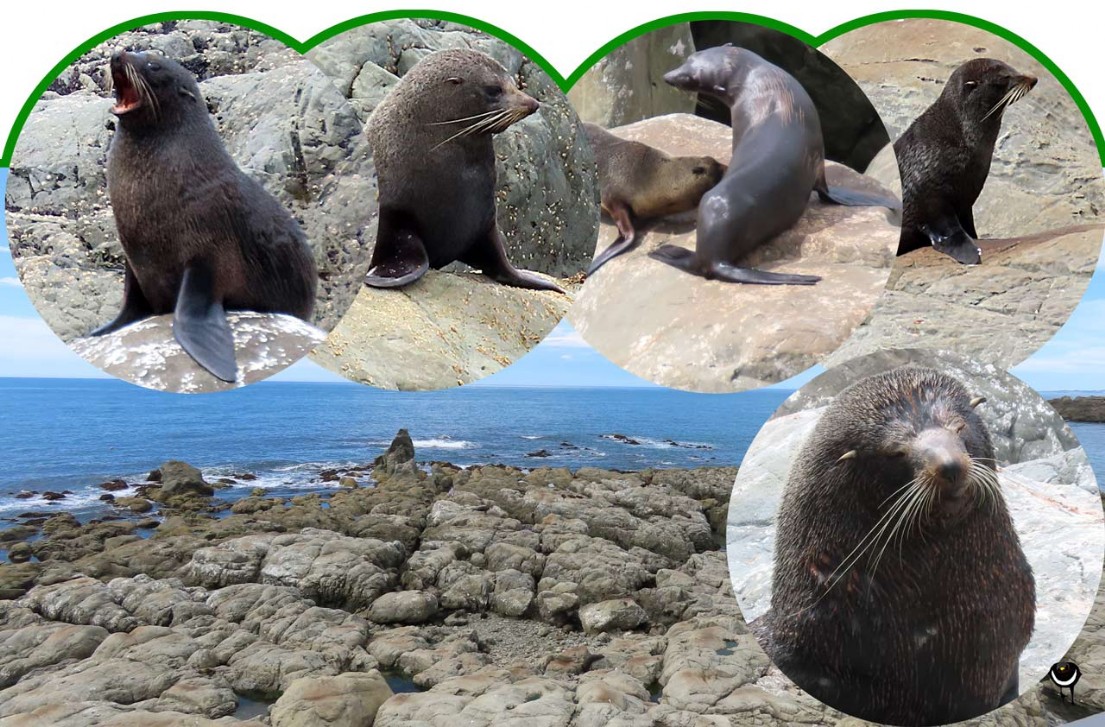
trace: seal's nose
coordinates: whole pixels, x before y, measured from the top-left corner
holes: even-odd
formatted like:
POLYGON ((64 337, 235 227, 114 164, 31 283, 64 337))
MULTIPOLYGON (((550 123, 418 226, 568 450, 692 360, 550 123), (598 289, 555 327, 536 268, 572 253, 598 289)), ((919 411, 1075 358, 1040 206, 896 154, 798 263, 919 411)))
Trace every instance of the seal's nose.
POLYGON ((1026 75, 1021 78, 1021 84, 1026 84, 1029 90, 1035 87, 1038 81, 1036 77, 1030 75, 1026 75))

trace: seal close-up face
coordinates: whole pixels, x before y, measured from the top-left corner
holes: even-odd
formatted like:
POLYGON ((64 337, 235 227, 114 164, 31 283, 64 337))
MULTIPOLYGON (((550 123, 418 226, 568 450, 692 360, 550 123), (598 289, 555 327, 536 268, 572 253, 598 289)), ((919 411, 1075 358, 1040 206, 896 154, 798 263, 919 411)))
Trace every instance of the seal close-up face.
POLYGON ((478 270, 499 283, 525 288, 565 292, 537 275, 513 268, 507 257, 497 221, 495 199, 496 159, 491 137, 540 109, 540 102, 518 89, 503 67, 489 56, 477 51, 456 49, 433 52, 416 63, 372 113, 366 127, 378 174, 380 214, 375 246, 366 283, 371 287, 396 288, 416 282, 430 267, 439 268, 458 260, 478 270))
POLYGON ((1038 83, 1035 77, 1022 74, 1003 62, 988 58, 977 58, 962 64, 952 73, 937 100, 916 119, 894 145, 903 187, 903 220, 899 255, 931 245, 935 249, 964 264, 978 264, 983 259, 972 209, 986 182, 1005 110, 1031 90, 1038 83))
POLYGON ((226 317, 226 310, 284 313, 308 321, 313 311, 318 277, 312 252, 299 225, 271 194, 238 168, 219 137, 194 76, 175 61, 151 52, 135 53, 120 51, 111 57, 111 77, 114 84, 116 128, 108 156, 107 182, 115 223, 126 258, 123 308, 114 320, 91 333, 99 337, 151 316, 173 312, 173 333, 178 342, 197 363, 218 378, 232 383, 237 375, 233 336, 226 317))
POLYGON ((904 367, 860 380, 839 394, 821 417, 791 469, 778 518, 771 606, 761 626, 761 642, 781 670, 803 689, 826 704, 863 719, 898 725, 933 725, 965 720, 996 708, 1018 696, 1018 660, 1032 634, 1035 620, 1035 583, 997 481, 993 443, 975 408, 983 403, 954 378, 931 369, 904 367))
POLYGON ((822 201, 855 206, 880 205, 897 208, 898 200, 827 186, 824 168, 824 148, 818 112, 802 85, 787 72, 748 50, 724 45, 691 54, 682 65, 666 74, 664 80, 675 88, 721 99, 730 109, 733 138, 732 161, 721 181, 702 197, 699 207, 696 247, 694 251, 667 244, 649 254, 653 258, 708 279, 739 283, 813 285, 821 279, 817 276, 765 272, 739 266, 748 254, 795 224, 806 209, 811 192, 817 191, 822 201))

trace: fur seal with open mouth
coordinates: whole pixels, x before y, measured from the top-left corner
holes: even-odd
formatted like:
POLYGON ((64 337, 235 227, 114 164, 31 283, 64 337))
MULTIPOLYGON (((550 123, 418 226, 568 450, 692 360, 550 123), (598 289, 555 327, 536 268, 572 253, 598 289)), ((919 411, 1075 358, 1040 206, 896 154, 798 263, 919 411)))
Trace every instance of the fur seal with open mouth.
POLYGON ((894 144, 903 189, 903 220, 898 256, 929 245, 963 264, 981 263, 981 251, 973 217, 973 205, 980 195, 990 169, 994 148, 1005 110, 1031 90, 1038 83, 1035 77, 1021 74, 1003 62, 986 57, 965 62, 952 73, 936 101, 917 118, 894 144))
POLYGON ((1034 630, 1035 584, 997 480, 992 439, 975 409, 984 399, 972 396, 958 380, 932 369, 907 366, 860 380, 837 395, 821 417, 792 466, 778 515, 771 606, 756 635, 777 666, 801 688, 829 706, 866 720, 895 725, 936 725, 967 720, 999 707, 1018 695, 1018 661, 1034 630))
POLYGON ((500 283, 517 287, 564 292, 560 287, 534 274, 514 268, 508 260, 502 235, 497 225, 495 201, 496 167, 492 136, 538 110, 539 101, 520 91, 502 66, 485 53, 455 48, 428 54, 415 64, 374 110, 365 126, 379 181, 379 221, 367 286, 393 289, 418 281, 430 267, 438 268, 459 260, 500 283))
POLYGON ((898 200, 848 189, 829 187, 825 179, 823 142, 818 114, 803 86, 788 73, 748 50, 726 45, 699 51, 689 56, 682 65, 664 76, 666 82, 680 89, 719 98, 731 109, 733 140, 731 164, 721 181, 702 197, 699 207, 695 252, 673 245, 663 245, 649 256, 706 279, 740 283, 810 285, 820 280, 819 276, 771 273, 740 267, 741 261, 751 252, 794 225, 806 209, 811 191, 816 191, 822 200, 844 205, 899 207, 898 200))
POLYGON ((585 123, 584 129, 596 157, 602 209, 614 220, 619 236, 594 259, 588 271, 589 276, 611 259, 633 249, 639 242, 637 228, 642 220, 676 214, 695 209, 706 192, 720 181, 727 167, 711 157, 682 156, 672 157, 658 149, 639 142, 620 138, 598 125, 585 123))
POLYGON ((237 377, 233 335, 226 318, 226 310, 285 313, 308 321, 313 313, 318 276, 312 252, 299 225, 271 194, 240 170, 226 150, 211 119, 195 77, 178 63, 151 52, 137 53, 121 51, 111 56, 110 67, 116 101, 111 113, 118 117, 107 160, 108 192, 119 237, 126 256, 123 308, 114 320, 92 332, 93 337, 108 334, 146 317, 173 312, 173 336, 197 363, 218 378, 232 383, 237 377))

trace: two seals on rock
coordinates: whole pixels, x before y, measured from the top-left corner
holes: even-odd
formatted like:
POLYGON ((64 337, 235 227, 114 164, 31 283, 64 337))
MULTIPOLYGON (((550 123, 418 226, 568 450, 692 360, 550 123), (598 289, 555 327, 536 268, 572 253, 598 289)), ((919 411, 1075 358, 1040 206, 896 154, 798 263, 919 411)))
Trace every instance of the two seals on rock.
POLYGON ((596 157, 602 209, 614 220, 619 236, 594 259, 588 271, 590 275, 611 259, 634 248, 639 242, 637 227, 643 220, 686 212, 697 207, 703 195, 720 181, 727 167, 711 157, 680 156, 674 157, 640 142, 619 138, 596 124, 584 123, 584 129, 596 157))
POLYGON ((996 479, 993 445, 985 425, 974 408, 985 400, 972 397, 958 380, 934 370, 907 366, 863 379, 842 391, 825 411, 792 467, 778 515, 771 608, 763 621, 761 643, 780 669, 805 691, 830 706, 870 721, 899 725, 934 725, 969 719, 1001 706, 1018 695, 1018 660, 1034 629, 1035 584, 996 479))
POLYGON ((537 275, 514 268, 507 258, 502 234, 497 226, 495 200, 496 167, 492 136, 538 110, 539 102, 518 89, 503 67, 487 55, 473 50, 454 49, 429 53, 410 69, 371 114, 365 129, 373 154, 379 185, 379 221, 372 261, 365 283, 372 287, 393 288, 416 282, 430 267, 439 268, 458 260, 478 269, 497 282, 517 287, 565 292, 537 275))
POLYGON ((981 251, 973 218, 973 206, 980 194, 990 169, 995 144, 1005 110, 1031 90, 1038 81, 1035 77, 1022 74, 998 60, 982 58, 963 63, 952 73, 936 101, 917 118, 894 144, 903 189, 903 221, 898 255, 930 246, 964 264, 981 263, 981 251))
POLYGON ((234 382, 237 370, 232 332, 226 318, 226 310, 284 313, 309 321, 313 311, 318 277, 313 256, 302 231, 288 212, 257 182, 244 174, 227 152, 215 128, 195 78, 178 63, 153 53, 117 52, 110 63, 116 103, 111 112, 118 118, 107 161, 108 191, 119 236, 126 256, 123 307, 116 319, 92 332, 95 337, 110 333, 149 316, 172 312, 174 338, 199 365, 223 381, 234 382))
POLYGON ((818 113, 801 84, 788 73, 747 50, 726 45, 693 53, 680 67, 664 75, 666 82, 680 89, 719 98, 730 108, 733 135, 732 158, 723 179, 700 199, 695 252, 665 244, 649 256, 707 279, 741 283, 810 285, 820 280, 819 276, 769 273, 739 266, 741 261, 751 252, 795 224, 806 209, 811 191, 816 191, 822 200, 846 205, 899 207, 897 200, 847 189, 829 187, 825 179, 823 142, 818 113))

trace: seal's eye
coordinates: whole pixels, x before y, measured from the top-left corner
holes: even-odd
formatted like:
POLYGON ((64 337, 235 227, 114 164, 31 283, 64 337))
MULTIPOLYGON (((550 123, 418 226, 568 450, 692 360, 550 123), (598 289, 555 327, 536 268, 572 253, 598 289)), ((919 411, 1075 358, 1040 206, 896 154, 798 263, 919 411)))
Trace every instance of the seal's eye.
POLYGON ((459 85, 463 83, 463 78, 459 77, 451 77, 446 79, 446 82, 453 85, 459 85))
POLYGON ((701 166, 697 166, 692 169, 692 173, 696 175, 705 175, 706 171, 705 167, 701 166))
POLYGON ((968 80, 964 82, 964 86, 968 91, 972 90, 978 86, 978 82, 973 80, 968 80))
POLYGON ((503 90, 502 86, 498 85, 489 85, 484 87, 484 91, 486 95, 490 98, 495 99, 500 98, 503 94, 503 90))
POLYGON ((161 69, 161 65, 159 63, 152 61, 148 61, 146 65, 147 69, 151 71, 157 71, 161 69))

